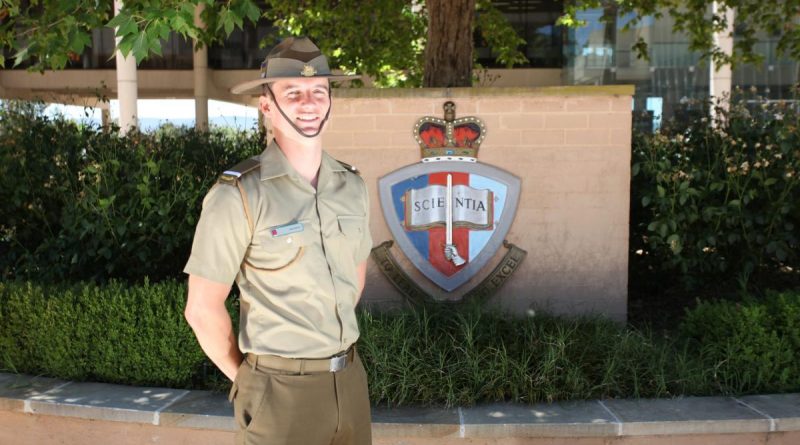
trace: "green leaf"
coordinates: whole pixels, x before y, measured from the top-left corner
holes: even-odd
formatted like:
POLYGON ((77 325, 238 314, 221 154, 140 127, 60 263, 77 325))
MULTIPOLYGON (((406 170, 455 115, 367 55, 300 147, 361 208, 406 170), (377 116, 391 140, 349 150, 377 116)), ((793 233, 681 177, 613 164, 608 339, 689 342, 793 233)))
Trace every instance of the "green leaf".
POLYGON ((115 35, 118 37, 122 37, 126 35, 134 34, 138 32, 138 27, 135 21, 130 15, 126 14, 119 14, 112 19, 106 26, 113 28, 117 28, 115 35))
POLYGON ((133 55, 136 59, 137 64, 146 57, 149 51, 150 46, 149 45, 148 38, 146 33, 142 32, 135 39, 133 43, 132 50, 133 55))
POLYGON ((666 241, 669 246, 671 250, 674 254, 679 254, 682 250, 681 239, 678 234, 673 234, 668 237, 666 241))
POLYGON ((642 205, 643 207, 647 207, 650 204, 651 200, 649 196, 646 196, 642 198, 642 205))
POLYGON ((662 223, 661 223, 659 227, 659 235, 666 238, 669 228, 668 224, 662 223))
POLYGON ((30 47, 31 46, 28 46, 18 52, 13 56, 14 60, 13 68, 17 66, 24 61, 29 57, 28 54, 30 47))
POLYGON ((255 3, 249 0, 245 0, 243 7, 245 16, 253 22, 257 22, 261 15, 261 11, 255 3))
POLYGON ((741 201, 737 199, 736 200, 732 200, 728 202, 728 206, 733 207, 740 208, 741 206, 741 201))
POLYGON ((74 30, 76 31, 70 33, 69 49, 74 52, 79 54, 83 52, 86 47, 91 46, 91 39, 89 34, 83 32, 78 30, 74 30))
POLYGON ((666 194, 666 190, 660 185, 658 185, 657 188, 657 193, 660 198, 664 198, 666 194))

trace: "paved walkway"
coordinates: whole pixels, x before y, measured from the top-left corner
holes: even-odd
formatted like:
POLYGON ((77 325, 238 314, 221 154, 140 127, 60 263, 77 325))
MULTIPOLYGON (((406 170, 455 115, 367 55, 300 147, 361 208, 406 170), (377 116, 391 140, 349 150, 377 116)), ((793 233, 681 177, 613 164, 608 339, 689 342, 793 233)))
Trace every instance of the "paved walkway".
MULTIPOLYGON (((695 397, 649 400, 603 400, 531 405, 495 404, 464 408, 437 409, 417 408, 373 408, 373 430, 376 444, 470 443, 513 444, 563 443, 598 444, 620 443, 711 444, 800 444, 800 393, 736 397, 695 397)), ((224 394, 202 391, 71 382, 41 377, 0 373, 0 444, 109 443, 120 445, 127 443, 230 443, 235 427, 232 410, 224 394), (95 438, 89 433, 115 429, 127 432, 110 440, 107 433, 95 438), (70 439, 69 428, 76 430, 74 443, 70 439)))

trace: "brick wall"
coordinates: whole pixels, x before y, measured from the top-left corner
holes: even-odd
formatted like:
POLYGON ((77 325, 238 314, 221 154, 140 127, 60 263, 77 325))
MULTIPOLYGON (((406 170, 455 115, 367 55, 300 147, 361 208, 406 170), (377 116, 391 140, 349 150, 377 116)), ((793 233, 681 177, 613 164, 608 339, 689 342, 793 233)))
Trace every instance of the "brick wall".
MULTIPOLYGON (((597 87, 499 88, 472 89, 336 90, 330 125, 324 135, 324 148, 334 156, 358 167, 369 188, 372 205, 370 226, 375 245, 392 238, 381 211, 377 187, 378 178, 394 170, 420 160, 420 152, 411 132, 416 120, 423 116, 443 117, 442 104, 448 100, 455 101, 458 117, 476 116, 486 123, 487 133, 478 156, 479 161, 502 168, 522 179, 520 202, 514 222, 506 238, 528 252, 528 256, 512 278, 490 301, 518 313, 532 309, 564 314, 599 312, 619 321, 626 318, 632 86, 597 87)), ((367 303, 385 306, 399 305, 403 300, 374 264, 370 264, 364 298, 367 303)), ((396 245, 393 251, 413 278, 434 294, 440 291, 410 265, 396 245)), ((474 285, 496 265, 505 250, 503 247, 479 275, 456 292, 462 292, 474 285)))

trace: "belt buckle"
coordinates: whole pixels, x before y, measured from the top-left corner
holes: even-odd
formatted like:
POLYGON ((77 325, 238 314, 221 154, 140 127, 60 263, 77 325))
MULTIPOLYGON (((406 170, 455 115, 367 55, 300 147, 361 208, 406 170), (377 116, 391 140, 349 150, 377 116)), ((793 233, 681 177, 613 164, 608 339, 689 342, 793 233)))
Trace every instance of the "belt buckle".
POLYGON ((347 353, 341 355, 330 358, 330 363, 329 372, 335 373, 342 370, 346 367, 347 359, 347 353))

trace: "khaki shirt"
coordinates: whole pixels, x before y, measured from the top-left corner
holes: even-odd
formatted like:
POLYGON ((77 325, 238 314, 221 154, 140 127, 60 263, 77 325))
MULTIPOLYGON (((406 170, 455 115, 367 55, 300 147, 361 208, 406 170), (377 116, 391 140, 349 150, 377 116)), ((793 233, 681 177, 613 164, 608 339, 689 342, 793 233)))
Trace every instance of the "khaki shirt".
POLYGON ((369 206, 366 186, 361 177, 349 171, 323 151, 316 190, 294 170, 276 143, 272 142, 260 156, 260 167, 240 177, 255 229, 251 235, 240 192, 236 185, 217 184, 206 195, 195 235, 191 255, 183 272, 225 284, 237 283, 241 294, 239 346, 243 353, 268 354, 297 358, 317 358, 328 357, 347 349, 359 336, 354 309, 358 296, 356 267, 368 258, 372 245, 368 222, 369 206))

